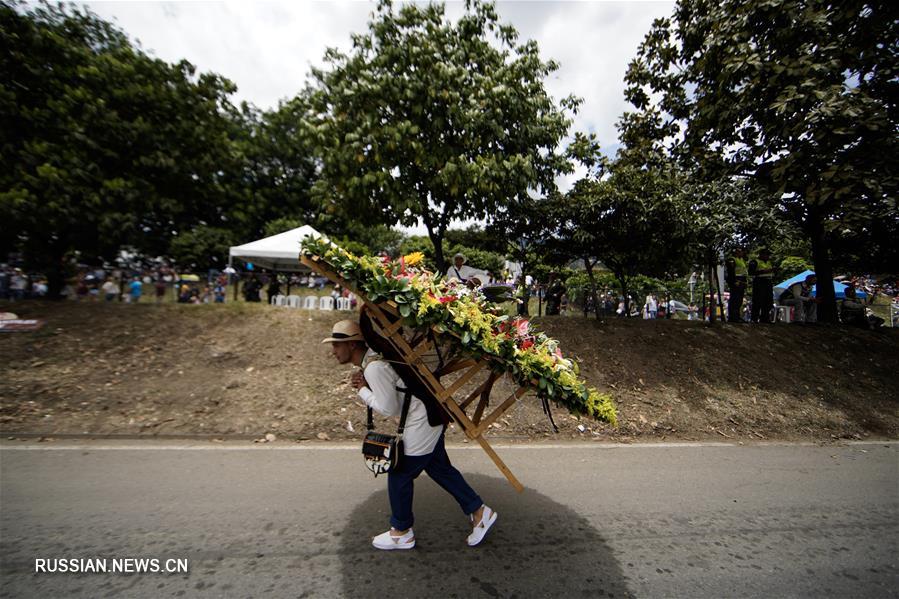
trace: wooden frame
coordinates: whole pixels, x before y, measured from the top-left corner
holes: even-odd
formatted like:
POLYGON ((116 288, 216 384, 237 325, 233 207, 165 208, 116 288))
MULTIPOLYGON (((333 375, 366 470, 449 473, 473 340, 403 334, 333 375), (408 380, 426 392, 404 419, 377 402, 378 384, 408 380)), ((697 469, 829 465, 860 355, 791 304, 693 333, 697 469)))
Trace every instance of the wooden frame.
MULTIPOLYGON (((402 320, 396 305, 391 302, 371 303, 360 290, 332 270, 329 265, 314 257, 301 256, 300 261, 306 266, 342 287, 350 289, 366 304, 372 318, 387 339, 424 385, 431 391, 462 429, 468 438, 477 442, 518 492, 523 491, 523 486, 496 453, 483 436, 489 426, 514 406, 515 402, 528 391, 529 386, 521 386, 493 410, 487 413, 492 389, 500 374, 489 368, 490 360, 455 359, 446 364, 437 375, 424 363, 424 355, 434 349, 434 344, 428 335, 424 335, 412 345, 401 332, 402 320), (486 369, 487 377, 476 390, 460 401, 455 398, 456 393, 486 369), (464 371, 460 377, 447 387, 439 380, 443 375, 464 371), (478 399, 470 417, 465 411, 475 403, 478 399)), ((435 339, 444 338, 449 334, 435 332, 435 339)))

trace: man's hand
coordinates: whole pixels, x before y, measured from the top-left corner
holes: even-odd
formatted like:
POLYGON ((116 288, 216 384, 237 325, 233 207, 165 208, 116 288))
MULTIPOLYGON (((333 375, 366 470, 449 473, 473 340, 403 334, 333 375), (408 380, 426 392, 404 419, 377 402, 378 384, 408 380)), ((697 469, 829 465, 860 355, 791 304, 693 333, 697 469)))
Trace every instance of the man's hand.
POLYGON ((358 390, 364 387, 368 387, 367 382, 364 377, 363 370, 354 370, 351 376, 350 381, 351 387, 352 385, 354 389, 358 390))

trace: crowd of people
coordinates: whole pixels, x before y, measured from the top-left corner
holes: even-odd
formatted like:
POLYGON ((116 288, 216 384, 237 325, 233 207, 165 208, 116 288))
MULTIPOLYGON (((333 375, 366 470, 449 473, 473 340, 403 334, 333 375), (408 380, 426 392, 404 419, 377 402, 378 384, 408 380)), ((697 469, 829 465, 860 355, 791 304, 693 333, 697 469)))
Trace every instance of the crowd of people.
MULTIPOLYGON (((542 313, 550 316, 567 314, 576 303, 585 314, 598 313, 605 317, 641 317, 645 319, 670 318, 679 311, 690 320, 709 319, 717 298, 705 295, 704 310, 695 304, 676 301, 670 294, 649 292, 642 303, 609 290, 602 290, 596 298, 587 290, 566 288, 565 281, 553 271, 544 285, 529 275, 494 274, 470 267, 461 253, 454 256, 445 276, 473 286, 507 286, 517 301, 519 315, 528 315, 528 300, 535 296, 540 300, 542 313)), ((181 275, 171 267, 163 265, 152 269, 134 270, 83 267, 64 287, 61 295, 75 300, 137 303, 149 301, 163 303, 170 292, 174 302, 192 304, 225 303, 230 285, 240 285, 241 279, 231 266, 223 272, 210 272, 204 281, 193 275, 181 275)), ((800 323, 816 323, 819 300, 813 290, 818 280, 813 273, 775 294, 774 281, 777 272, 767 248, 761 248, 751 257, 740 247, 725 261, 726 311, 721 317, 733 323, 771 323, 775 318, 776 310, 789 310, 789 321, 800 323)), ((867 328, 879 327, 884 320, 871 313, 870 306, 879 295, 889 297, 895 306, 890 316, 899 315, 899 288, 895 279, 878 281, 872 276, 853 276, 841 280, 846 285, 845 296, 837 299, 839 318, 844 323, 867 328)), ((250 302, 272 301, 276 296, 300 289, 324 290, 328 283, 326 279, 313 273, 276 273, 263 271, 245 273, 241 288, 244 300, 250 302)), ((0 267, 0 299, 14 301, 45 296, 48 292, 47 277, 30 274, 17 267, 2 263, 0 267)), ((356 299, 350 291, 336 287, 329 293, 335 300, 345 296, 355 307, 356 299)))
MULTIPOLYGON (((725 280, 728 286, 727 321, 734 323, 769 323, 775 320, 777 310, 790 310, 789 322, 800 324, 812 324, 817 322, 818 305, 823 301, 816 293, 817 277, 815 273, 810 273, 776 293, 773 282, 776 269, 767 248, 761 248, 754 257, 749 258, 744 248, 736 248, 731 256, 725 261, 726 273, 725 280), (746 290, 751 290, 751 295, 747 297, 746 290)), ((878 285, 872 276, 846 278, 841 281, 844 286, 842 296, 837 299, 838 315, 842 323, 869 329, 881 326, 885 320, 871 313, 869 307, 880 293, 890 298, 893 303, 897 303, 895 281, 886 281, 878 285), (865 295, 857 294, 860 288, 865 295)))

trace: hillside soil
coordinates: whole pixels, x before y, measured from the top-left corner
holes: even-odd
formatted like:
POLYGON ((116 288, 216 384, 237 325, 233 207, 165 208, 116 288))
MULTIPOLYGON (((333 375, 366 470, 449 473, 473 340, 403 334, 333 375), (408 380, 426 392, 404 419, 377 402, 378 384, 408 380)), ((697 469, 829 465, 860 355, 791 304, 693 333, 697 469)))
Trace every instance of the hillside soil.
MULTIPOLYGON (((347 383, 351 367, 337 365, 323 340, 334 321, 351 314, 287 309, 255 304, 199 305, 22 302, 0 306, 25 318, 42 318, 47 324, 37 332, 0 334, 0 432, 9 438, 24 433, 44 435, 86 434, 243 436, 295 441, 359 439, 365 427, 365 411, 347 383)), ((817 441, 899 437, 899 330, 864 331, 840 327, 789 325, 713 325, 677 320, 595 320, 574 316, 534 319, 549 335, 560 340, 563 350, 580 361, 582 376, 591 384, 612 394, 618 406, 619 428, 571 416, 559 407, 552 411, 560 432, 555 434, 537 399, 529 394, 492 427, 487 436, 511 440, 590 440, 629 442, 646 440, 817 441)), ((496 404, 514 389, 502 378, 493 389, 496 404)), ((465 440, 455 427, 448 432, 449 440, 465 440)))

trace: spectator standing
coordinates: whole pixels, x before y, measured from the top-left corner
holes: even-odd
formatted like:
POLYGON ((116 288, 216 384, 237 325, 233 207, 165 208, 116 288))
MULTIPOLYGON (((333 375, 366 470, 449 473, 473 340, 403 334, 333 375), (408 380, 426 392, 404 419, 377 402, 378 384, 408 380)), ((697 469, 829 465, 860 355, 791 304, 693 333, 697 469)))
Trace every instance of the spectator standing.
POLYGON ((105 301, 110 302, 114 301, 117 298, 119 289, 117 284, 110 279, 106 279, 102 285, 101 290, 104 295, 105 301))
POLYGON ((218 278, 216 284, 213 290, 215 303, 224 303, 226 295, 226 286, 227 278, 223 275, 218 278))
POLYGON ((19 301, 24 300, 28 284, 28 280, 20 268, 16 268, 10 280, 10 287, 12 294, 11 299, 14 301, 19 301))
POLYGON ((139 276, 135 276, 129 286, 129 290, 130 300, 133 303, 138 303, 142 295, 142 285, 143 285, 139 276))
POLYGON ((656 319, 658 312, 658 302, 653 294, 648 294, 645 301, 646 319, 656 319))
POLYGON ((267 300, 270 305, 275 297, 281 294, 281 287, 279 279, 277 273, 272 273, 267 290, 267 300))
POLYGON ((752 276, 751 322, 756 323, 770 323, 773 304, 773 286, 774 266, 770 260, 770 251, 766 248, 761 248, 757 257, 749 262, 749 272, 752 276))
POLYGON ((564 285, 558 277, 557 273, 551 272, 549 276, 549 281, 546 293, 546 315, 559 315, 561 311, 562 297, 565 295, 566 289, 564 285))
POLYGON ((162 273, 158 272, 154 283, 156 303, 160 305, 163 301, 167 288, 167 284, 162 273))
POLYGON ((734 255, 726 260, 725 264, 726 268, 726 281, 730 289, 730 296, 728 302, 728 321, 735 323, 744 322, 741 313, 746 288, 748 279, 748 265, 746 261, 745 250, 741 247, 734 249, 734 255))

